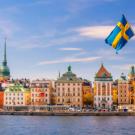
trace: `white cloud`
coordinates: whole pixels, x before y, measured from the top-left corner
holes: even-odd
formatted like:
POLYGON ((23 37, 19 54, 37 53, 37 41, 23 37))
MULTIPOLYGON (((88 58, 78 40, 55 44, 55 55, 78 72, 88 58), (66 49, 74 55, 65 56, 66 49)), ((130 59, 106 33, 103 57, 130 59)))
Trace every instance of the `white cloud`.
MULTIPOLYGON (((99 39, 105 39, 110 33, 114 28, 116 26, 109 25, 107 26, 92 26, 82 27, 74 30, 78 32, 79 32, 80 35, 86 37, 94 38, 99 39)), ((135 31, 135 26, 133 26, 133 30, 135 31)), ((134 37, 133 39, 135 39, 134 37)))
POLYGON ((25 49, 40 48, 45 48, 55 46, 60 46, 68 43, 68 44, 72 43, 79 42, 86 40, 89 40, 89 38, 82 37, 77 34, 72 34, 70 35, 62 36, 59 38, 54 37, 54 38, 49 39, 42 37, 36 36, 38 37, 34 37, 31 39, 30 37, 25 39, 26 40, 21 41, 23 40, 18 41, 18 42, 13 44, 13 46, 21 49, 25 49))
POLYGON ((113 68, 121 70, 129 71, 131 66, 135 66, 135 64, 124 64, 122 65, 112 65, 112 69, 113 68))
POLYGON ((83 49, 81 48, 61 48, 58 50, 65 51, 83 51, 83 49))
POLYGON ((97 60, 101 58, 102 57, 87 57, 83 58, 65 58, 57 60, 47 61, 43 61, 38 63, 38 65, 43 65, 56 64, 65 63, 69 63, 82 62, 92 62, 97 60))

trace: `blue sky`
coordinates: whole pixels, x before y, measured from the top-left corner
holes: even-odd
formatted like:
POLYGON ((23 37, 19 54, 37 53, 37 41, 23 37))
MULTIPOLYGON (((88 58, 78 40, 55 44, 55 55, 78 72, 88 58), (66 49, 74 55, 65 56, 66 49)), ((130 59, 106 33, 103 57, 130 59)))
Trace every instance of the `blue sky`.
POLYGON ((25 77, 33 79, 38 78, 43 78, 56 79, 59 71, 62 73, 66 72, 68 64, 72 65, 72 71, 77 74, 77 76, 92 80, 93 80, 95 74, 98 70, 102 62, 105 66, 112 74, 114 79, 118 78, 123 71, 126 75, 127 74, 131 65, 135 65, 135 59, 134 61, 135 53, 135 38, 132 38, 124 48, 120 51, 118 55, 115 54, 115 50, 106 44, 105 44, 104 40, 114 27, 119 20, 121 19, 121 15, 124 13, 127 19, 132 26, 135 31, 135 15, 134 17, 135 10, 134 6, 135 2, 134 0, 126 1, 128 0, 11 0, 0 0, 0 59, 2 62, 3 56, 3 50, 4 38, 7 37, 8 64, 10 68, 11 72, 11 76, 14 78, 20 78, 25 77))

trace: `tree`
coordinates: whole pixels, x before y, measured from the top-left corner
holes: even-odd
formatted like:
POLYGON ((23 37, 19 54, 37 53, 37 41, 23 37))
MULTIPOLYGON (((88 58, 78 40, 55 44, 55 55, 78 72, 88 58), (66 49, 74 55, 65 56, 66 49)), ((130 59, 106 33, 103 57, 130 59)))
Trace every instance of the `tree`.
POLYGON ((118 93, 117 88, 113 88, 113 104, 117 105, 118 103, 118 93))
POLYGON ((88 93, 83 96, 83 101, 84 105, 89 106, 87 105, 92 105, 93 103, 93 95, 90 93, 88 93))

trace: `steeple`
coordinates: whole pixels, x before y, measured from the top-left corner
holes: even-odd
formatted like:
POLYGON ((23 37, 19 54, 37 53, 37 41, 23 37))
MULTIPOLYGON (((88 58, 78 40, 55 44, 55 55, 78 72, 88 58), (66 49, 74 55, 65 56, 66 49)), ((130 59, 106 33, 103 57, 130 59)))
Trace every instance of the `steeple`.
POLYGON ((4 56, 3 61, 1 66, 0 64, 0 81, 6 81, 10 79, 10 71, 8 66, 7 65, 6 51, 6 40, 5 38, 4 49, 4 56))
POLYGON ((6 49, 6 39, 5 37, 4 49, 4 54, 3 65, 6 66, 7 66, 7 62, 6 49))

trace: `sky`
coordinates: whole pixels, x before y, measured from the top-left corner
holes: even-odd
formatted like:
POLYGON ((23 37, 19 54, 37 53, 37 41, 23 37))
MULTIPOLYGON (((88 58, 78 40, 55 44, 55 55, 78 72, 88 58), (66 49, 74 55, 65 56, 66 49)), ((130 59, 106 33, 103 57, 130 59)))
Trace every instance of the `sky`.
POLYGON ((135 15, 134 17, 135 10, 134 6, 135 2, 134 0, 76 0, 9 0, 0 0, 0 60, 2 63, 3 57, 3 52, 4 38, 7 37, 7 53, 8 65, 10 68, 12 78, 28 78, 33 79, 40 78, 53 79, 57 79, 59 71, 62 74, 67 71, 67 66, 70 65, 72 66, 72 71, 80 77, 93 81, 95 74, 99 69, 102 62, 112 75, 114 80, 120 77, 121 72, 128 74, 130 66, 135 64, 135 38, 132 38, 120 52, 116 56, 115 50, 105 43, 105 39, 108 35, 113 29, 121 18, 122 14, 124 14, 135 32, 135 15))

